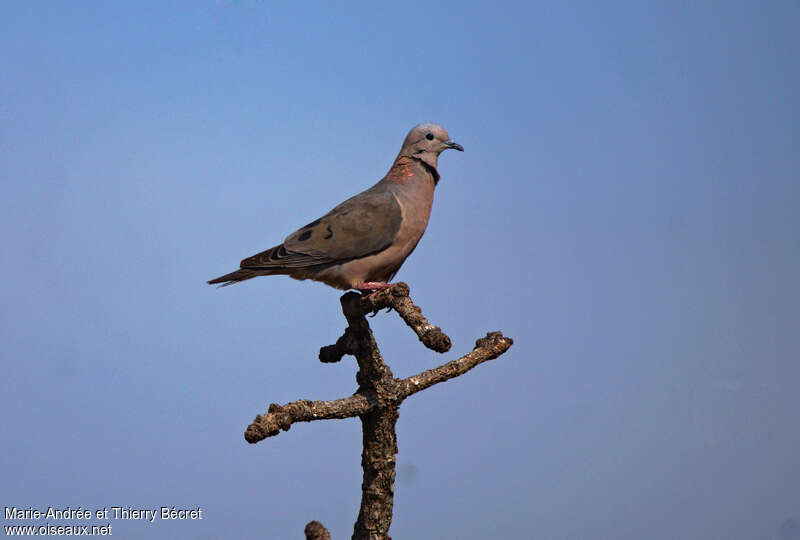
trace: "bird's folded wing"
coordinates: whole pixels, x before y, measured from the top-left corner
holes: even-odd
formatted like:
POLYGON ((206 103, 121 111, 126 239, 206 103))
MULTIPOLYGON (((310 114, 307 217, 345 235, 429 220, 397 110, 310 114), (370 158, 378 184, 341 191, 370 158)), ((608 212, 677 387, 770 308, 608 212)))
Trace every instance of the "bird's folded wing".
POLYGON ((387 191, 379 192, 368 190, 342 203, 325 215, 289 235, 283 244, 243 260, 240 267, 249 269, 294 268, 340 262, 362 257, 382 251, 391 245, 402 223, 402 210, 394 195, 387 191))

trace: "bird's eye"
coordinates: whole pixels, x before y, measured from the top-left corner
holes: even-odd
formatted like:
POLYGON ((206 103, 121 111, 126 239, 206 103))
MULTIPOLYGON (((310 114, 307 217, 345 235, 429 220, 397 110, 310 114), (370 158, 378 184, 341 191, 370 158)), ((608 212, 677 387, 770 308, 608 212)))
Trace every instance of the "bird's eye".
POLYGON ((430 132, 426 134, 426 139, 428 140, 432 140, 434 139, 434 135, 430 132))

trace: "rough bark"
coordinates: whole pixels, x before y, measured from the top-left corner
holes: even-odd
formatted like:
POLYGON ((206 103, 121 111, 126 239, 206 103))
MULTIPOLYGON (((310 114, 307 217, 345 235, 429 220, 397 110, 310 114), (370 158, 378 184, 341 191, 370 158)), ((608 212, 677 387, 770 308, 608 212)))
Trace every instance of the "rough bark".
POLYGON ((318 521, 315 520, 308 523, 305 528, 304 532, 307 540, 332 540, 329 531, 318 521))
MULTIPOLYGON (((245 433, 246 442, 255 443, 289 429, 292 423, 359 416, 361 420, 363 445, 362 462, 363 476, 361 505, 352 538, 356 540, 390 540, 388 533, 392 518, 395 474, 395 456, 398 452, 395 427, 402 401, 415 393, 465 373, 481 363, 499 357, 513 344, 512 340, 503 336, 501 332, 492 332, 477 341, 474 349, 462 357, 405 379, 396 379, 382 357, 365 316, 384 308, 393 308, 414 331, 425 346, 437 352, 447 352, 452 343, 439 327, 430 324, 410 298, 408 286, 404 283, 398 284, 366 297, 352 292, 341 296, 342 309, 349 326, 335 344, 321 348, 319 357, 322 362, 337 362, 346 354, 355 356, 359 369, 356 377, 359 387, 354 396, 330 401, 299 400, 282 406, 273 403, 264 415, 258 414, 245 433)), ((330 534, 320 522, 312 521, 305 528, 306 537, 321 540, 330 539, 330 534)))

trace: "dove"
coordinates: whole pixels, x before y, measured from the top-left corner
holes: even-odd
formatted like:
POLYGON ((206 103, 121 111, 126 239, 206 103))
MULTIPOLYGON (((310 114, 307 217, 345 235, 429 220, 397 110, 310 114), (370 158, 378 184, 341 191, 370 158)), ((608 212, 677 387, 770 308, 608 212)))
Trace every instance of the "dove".
POLYGON ((450 139, 446 130, 438 124, 428 123, 414 126, 406 137, 399 153, 386 176, 371 187, 338 205, 329 212, 292 233, 280 244, 242 260, 239 269, 207 282, 224 286, 265 275, 287 275, 298 280, 314 280, 342 290, 377 291, 390 286, 389 282, 418 244, 427 226, 433 202, 434 190, 440 178, 437 168, 439 154, 448 149, 463 151, 463 147, 450 139))

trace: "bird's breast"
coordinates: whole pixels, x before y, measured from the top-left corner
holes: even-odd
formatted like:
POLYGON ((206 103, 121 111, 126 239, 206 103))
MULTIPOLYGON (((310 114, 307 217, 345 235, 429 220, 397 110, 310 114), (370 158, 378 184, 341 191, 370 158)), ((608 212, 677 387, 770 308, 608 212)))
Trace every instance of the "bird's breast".
POLYGON ((348 261, 342 264, 330 267, 317 274, 314 279, 342 289, 354 288, 363 283, 372 281, 385 282, 390 280, 415 248, 427 226, 431 211, 433 199, 433 181, 428 174, 428 178, 420 177, 418 182, 409 181, 405 184, 394 184, 390 190, 395 197, 400 207, 402 215, 401 224, 393 240, 388 247, 377 253, 348 261))

